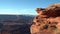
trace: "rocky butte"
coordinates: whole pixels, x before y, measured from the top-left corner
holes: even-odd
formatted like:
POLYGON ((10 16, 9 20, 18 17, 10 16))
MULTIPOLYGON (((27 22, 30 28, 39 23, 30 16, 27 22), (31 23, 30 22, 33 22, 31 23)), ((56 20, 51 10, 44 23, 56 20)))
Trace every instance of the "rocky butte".
POLYGON ((46 8, 37 8, 36 11, 38 14, 39 15, 35 16, 34 20, 33 18, 33 23, 30 28, 30 30, 31 34, 60 34, 59 31, 60 33, 59 29, 60 31, 59 27, 60 29, 60 3, 56 4, 53 4, 46 8))

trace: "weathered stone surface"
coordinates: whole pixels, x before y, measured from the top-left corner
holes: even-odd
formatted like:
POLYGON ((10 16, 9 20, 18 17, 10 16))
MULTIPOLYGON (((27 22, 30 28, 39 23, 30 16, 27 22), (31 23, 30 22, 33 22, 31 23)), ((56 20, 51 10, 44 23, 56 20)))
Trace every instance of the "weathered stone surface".
POLYGON ((31 34, 55 34, 55 31, 58 27, 59 29, 60 21, 60 4, 54 4, 46 8, 37 8, 36 10, 38 14, 33 20, 33 24, 31 26, 30 30, 31 34))

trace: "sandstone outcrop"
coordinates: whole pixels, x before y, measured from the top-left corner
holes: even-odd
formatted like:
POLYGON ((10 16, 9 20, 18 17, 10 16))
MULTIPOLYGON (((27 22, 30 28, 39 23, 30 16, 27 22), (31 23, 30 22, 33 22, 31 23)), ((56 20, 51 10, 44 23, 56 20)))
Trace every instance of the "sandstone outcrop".
POLYGON ((56 34, 55 31, 55 30, 59 28, 60 22, 60 4, 54 4, 46 8, 37 8, 36 10, 38 14, 33 20, 33 24, 31 26, 30 30, 31 34, 56 34))

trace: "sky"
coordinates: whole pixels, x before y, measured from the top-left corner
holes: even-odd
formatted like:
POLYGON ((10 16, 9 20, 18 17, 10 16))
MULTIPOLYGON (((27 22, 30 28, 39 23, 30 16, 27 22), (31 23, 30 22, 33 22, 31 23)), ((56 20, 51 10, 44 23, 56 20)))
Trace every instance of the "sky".
POLYGON ((0 14, 5 14, 18 15, 37 15, 37 12, 34 10, 37 8, 45 8, 52 4, 59 3, 60 3, 60 0, 0 0, 0 14))

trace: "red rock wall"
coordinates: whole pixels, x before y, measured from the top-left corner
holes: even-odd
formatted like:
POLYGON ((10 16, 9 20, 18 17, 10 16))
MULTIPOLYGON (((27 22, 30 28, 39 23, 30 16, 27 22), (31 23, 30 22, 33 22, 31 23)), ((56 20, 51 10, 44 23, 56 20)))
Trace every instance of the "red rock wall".
POLYGON ((54 30, 55 31, 59 26, 57 26, 60 22, 60 4, 54 4, 46 8, 37 8, 36 10, 38 14, 33 20, 33 23, 30 29, 31 30, 31 34, 55 34, 54 30))

